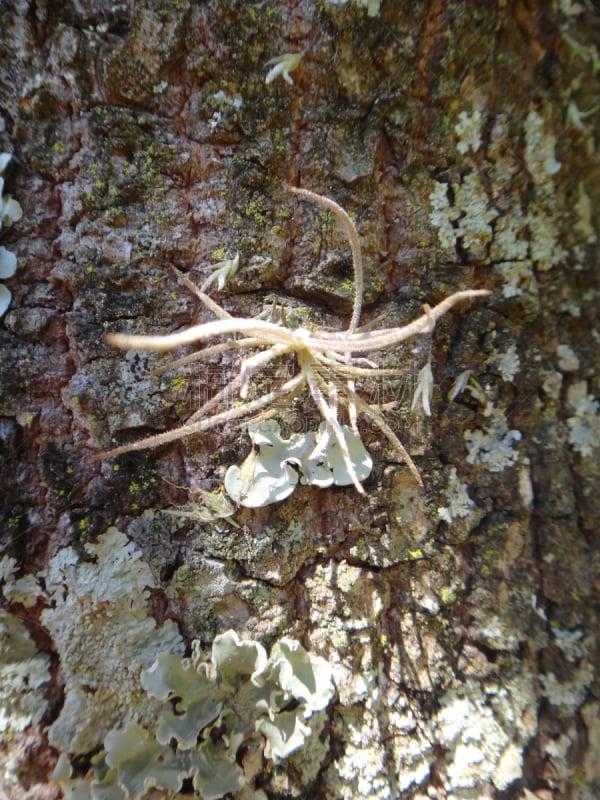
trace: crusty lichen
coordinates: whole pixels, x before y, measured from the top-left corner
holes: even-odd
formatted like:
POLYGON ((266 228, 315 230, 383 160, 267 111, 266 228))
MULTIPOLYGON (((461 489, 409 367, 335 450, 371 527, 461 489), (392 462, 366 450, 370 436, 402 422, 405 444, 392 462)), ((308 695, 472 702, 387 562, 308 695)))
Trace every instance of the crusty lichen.
POLYGON ((461 176, 447 182, 435 181, 430 196, 431 211, 430 222, 437 230, 440 243, 444 249, 454 249, 458 246, 482 261, 492 264, 505 280, 502 289, 504 297, 536 296, 538 292, 536 272, 545 272, 569 259, 578 262, 585 244, 595 240, 585 188, 580 185, 576 231, 578 241, 569 253, 561 241, 562 227, 556 199, 555 176, 562 167, 555 154, 556 138, 548 121, 536 110, 530 110, 523 124, 525 147, 524 161, 528 172, 529 186, 516 180, 520 170, 518 158, 505 146, 510 137, 507 120, 503 115, 497 116, 492 127, 486 154, 489 160, 484 168, 474 159, 482 147, 482 130, 486 116, 477 110, 459 114, 455 129, 458 139, 456 148, 462 159, 461 176))
POLYGON ((456 467, 451 467, 449 473, 448 485, 445 494, 447 505, 437 509, 440 518, 450 524, 457 518, 464 518, 470 513, 475 504, 469 496, 466 484, 459 481, 457 473, 456 467))
POLYGON ((17 560, 11 557, 5 555, 0 561, 0 582, 2 593, 7 600, 14 603, 19 602, 27 608, 34 606, 40 593, 40 587, 34 576, 28 574, 18 578, 14 577, 17 570, 17 560))
POLYGON ((526 667, 520 673, 505 676, 501 683, 495 680, 480 681, 472 679, 451 687, 440 699, 440 709, 434 721, 435 739, 445 750, 444 763, 440 771, 443 781, 452 787, 454 797, 467 797, 476 788, 481 796, 484 791, 504 790, 521 777, 523 764, 523 749, 536 730, 536 713, 537 705, 533 677, 526 667))

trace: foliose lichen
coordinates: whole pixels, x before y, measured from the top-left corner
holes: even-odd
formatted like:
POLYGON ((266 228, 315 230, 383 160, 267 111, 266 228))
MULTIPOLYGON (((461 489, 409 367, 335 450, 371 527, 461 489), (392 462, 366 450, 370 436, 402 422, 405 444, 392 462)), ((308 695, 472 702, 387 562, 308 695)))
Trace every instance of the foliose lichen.
POLYGON ((317 713, 326 708, 334 693, 330 665, 323 659, 310 654, 296 641, 285 638, 274 644, 269 657, 260 643, 240 640, 235 632, 230 631, 215 637, 209 658, 204 654, 198 641, 192 644, 192 658, 183 658, 172 653, 161 653, 151 667, 141 672, 141 683, 148 696, 163 703, 156 725, 149 728, 130 723, 110 731, 106 737, 103 750, 94 759, 92 768, 83 779, 71 778, 68 760, 62 757, 54 773, 72 799, 83 797, 93 800, 118 800, 142 797, 149 788, 155 787, 166 791, 168 796, 178 791, 186 778, 191 778, 194 788, 204 800, 216 800, 229 793, 238 794, 253 776, 244 773, 244 760, 237 757, 241 749, 252 748, 264 742, 264 757, 277 761, 285 758, 303 745, 306 738, 316 734, 310 724, 312 716, 323 724, 317 713))
POLYGON ((42 687, 50 678, 49 666, 50 662, 49 656, 38 651, 25 626, 19 618, 0 608, 0 732, 11 730, 21 731, 31 724, 38 724, 47 708, 47 703, 42 687))
MULTIPOLYGON (((352 480, 343 458, 339 444, 323 422, 317 433, 293 434, 287 439, 282 437, 279 425, 275 420, 267 420, 256 425, 250 425, 248 429, 254 448, 241 466, 230 466, 226 474, 224 484, 226 492, 238 503, 247 507, 259 507, 285 499, 293 492, 298 483, 326 488, 334 484, 342 486, 350 485, 352 480)), ((363 481, 370 474, 373 462, 358 433, 344 424, 341 428, 357 479, 363 481)))
POLYGON ((82 561, 72 548, 64 548, 52 559, 43 575, 47 594, 47 606, 41 615, 41 621, 52 637, 59 656, 65 687, 65 700, 60 715, 47 730, 50 743, 65 753, 87 753, 97 747, 112 727, 128 722, 150 722, 158 712, 158 704, 150 702, 139 685, 139 670, 150 665, 158 653, 164 651, 182 652, 183 643, 175 623, 167 619, 160 628, 148 611, 149 589, 156 585, 150 568, 134 545, 118 529, 110 528, 96 543, 84 545, 91 561, 82 561))
POLYGON ((2 593, 7 600, 13 603, 20 603, 27 608, 34 606, 41 592, 39 584, 33 575, 24 575, 17 579, 14 574, 18 571, 16 559, 5 555, 0 561, 0 583, 2 593))

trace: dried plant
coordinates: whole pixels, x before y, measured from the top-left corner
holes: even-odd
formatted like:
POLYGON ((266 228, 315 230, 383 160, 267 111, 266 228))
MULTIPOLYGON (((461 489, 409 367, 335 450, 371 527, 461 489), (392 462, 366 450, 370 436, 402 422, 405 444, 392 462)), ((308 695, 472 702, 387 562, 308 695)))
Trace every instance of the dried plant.
POLYGON ((186 437, 202 433, 223 424, 240 422, 258 414, 268 415, 274 404, 289 401, 307 387, 326 424, 321 441, 317 440, 316 453, 334 438, 338 441, 349 475, 358 492, 365 492, 356 474, 348 448, 343 428, 338 419, 338 406, 343 403, 355 431, 357 414, 363 415, 377 426, 408 466, 418 483, 422 486, 420 474, 405 448, 386 421, 380 407, 369 404, 356 393, 355 378, 376 378, 397 375, 398 370, 378 368, 369 358, 373 353, 391 348, 417 335, 430 333, 439 319, 460 301, 487 296, 487 290, 465 290, 454 293, 433 307, 424 306, 424 314, 406 326, 368 331, 359 331, 363 291, 363 270, 360 244, 356 227, 344 209, 333 200, 305 189, 291 188, 292 193, 319 203, 334 214, 347 234, 352 252, 354 273, 354 302, 350 324, 346 331, 311 330, 301 327, 293 330, 272 321, 233 317, 204 292, 210 280, 199 288, 184 275, 176 271, 183 282, 217 318, 173 334, 152 336, 112 333, 107 336, 108 343, 119 348, 161 352, 216 339, 226 339, 170 363, 167 368, 176 368, 230 350, 248 350, 253 353, 242 359, 237 377, 201 407, 179 428, 117 447, 102 454, 104 459, 130 452, 155 447, 186 437), (248 399, 251 378, 255 372, 286 354, 295 354, 298 371, 292 378, 256 399, 248 399), (219 406, 233 390, 237 391, 241 402, 234 407, 219 411, 219 406))

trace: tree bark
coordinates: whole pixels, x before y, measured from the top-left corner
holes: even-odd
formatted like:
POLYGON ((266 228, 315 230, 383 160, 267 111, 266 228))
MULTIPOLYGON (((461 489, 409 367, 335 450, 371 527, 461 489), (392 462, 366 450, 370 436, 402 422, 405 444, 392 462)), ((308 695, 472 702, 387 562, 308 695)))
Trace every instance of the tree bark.
MULTIPOLYGON (((2 245, 18 256, 18 271, 6 281, 13 298, 0 326, 2 672, 6 713, 1 754, 8 798, 59 798, 62 790, 51 774, 62 750, 82 778, 110 731, 129 721, 153 724, 138 675, 168 639, 178 651, 231 629, 266 646, 287 635, 330 663, 337 692, 309 745, 279 763, 263 759, 239 798, 593 798, 600 792, 600 705, 598 697, 599 514, 598 261, 599 160, 595 148, 599 14, 592 0, 476 2, 268 2, 147 0, 114 5, 103 0, 6 0, 0 9, 0 146, 13 156, 2 189, 20 202, 24 217, 2 232, 2 245), (239 255, 240 269, 214 297, 233 316, 286 318, 288 324, 344 330, 352 312, 352 264, 348 244, 327 212, 288 192, 295 185, 336 199, 357 222, 365 267, 363 326, 404 325, 454 291, 486 287, 491 297, 454 308, 430 334, 373 357, 379 366, 401 368, 403 377, 361 386, 362 396, 379 403, 423 475, 422 490, 375 426, 362 424, 361 435, 375 463, 362 496, 351 487, 299 486, 287 500, 258 509, 237 508, 232 521, 209 514, 199 497, 221 489, 227 467, 243 462, 250 449, 246 426, 225 425, 198 437, 109 460, 97 459, 103 450, 175 427, 239 372, 239 352, 231 350, 187 370, 155 374, 164 356, 113 349, 104 341, 107 332, 168 333, 213 318, 170 269, 174 265, 200 286, 211 264, 239 255), (113 527, 127 539, 111 538, 147 579, 143 605, 131 611, 102 584, 84 585, 82 575, 103 576, 106 532, 113 527), (411 405, 419 370, 430 361, 434 378, 431 418, 411 405), (304 52, 291 76, 265 81, 272 57, 304 52)), ((314 430, 320 417, 305 395, 276 410, 284 432, 314 430)), ((262 394, 287 380, 295 365, 282 360, 255 377, 252 391, 262 394)))

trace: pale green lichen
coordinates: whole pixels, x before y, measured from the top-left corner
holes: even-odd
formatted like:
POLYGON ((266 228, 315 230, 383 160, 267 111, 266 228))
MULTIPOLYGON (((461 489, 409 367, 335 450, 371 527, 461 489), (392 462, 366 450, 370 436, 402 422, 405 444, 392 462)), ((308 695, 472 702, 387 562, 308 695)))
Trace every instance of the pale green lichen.
POLYGON ((454 203, 450 203, 447 184, 437 182, 429 197, 433 212, 430 218, 433 225, 438 228, 438 237, 443 247, 452 248, 459 241, 465 249, 479 251, 492 240, 493 232, 491 223, 498 217, 498 213, 491 205, 480 177, 475 171, 464 176, 460 182, 453 185, 454 203))
POLYGON ((29 725, 38 723, 46 711, 47 703, 42 687, 50 678, 49 666, 50 662, 48 655, 39 652, 21 620, 4 609, 0 609, 0 733, 8 730, 21 731, 29 725))
MULTIPOLYGON (((241 97, 231 97, 222 90, 218 90, 212 97, 213 102, 221 109, 225 109, 231 107, 237 110, 241 109, 243 106, 243 101, 241 97)), ((224 252, 223 248, 220 248, 213 253, 213 257, 219 261, 223 260, 224 252)))
POLYGON ((534 275, 531 262, 528 260, 519 261, 507 260, 495 264, 496 268, 504 280, 502 291, 504 298, 518 297, 527 294, 532 295, 537 295, 538 291, 537 282, 534 275))
POLYGON ((495 353, 488 359, 486 363, 494 367, 500 375, 502 379, 507 382, 512 382, 520 368, 520 360, 515 345, 511 345, 506 351, 495 353))
POLYGON ((195 746, 199 731, 216 721, 224 708, 230 709, 227 738, 243 737, 253 730, 260 732, 266 739, 265 755, 273 759, 284 758, 300 746, 310 731, 302 721, 326 707, 334 692, 330 668, 324 660, 309 654, 295 641, 283 638, 273 648, 269 658, 260 643, 241 641, 232 630, 215 638, 210 661, 204 661, 197 646, 192 661, 169 655, 161 655, 151 668, 142 673, 142 685, 151 696, 161 699, 180 697, 175 713, 166 710, 159 718, 157 740, 165 745, 174 737, 183 750, 195 746), (286 710, 292 700, 295 704, 294 710, 286 710))
POLYGON ((462 215, 458 220, 458 228, 455 234, 461 241, 464 248, 469 249, 479 248, 491 241, 493 234, 491 224, 498 216, 498 211, 492 207, 484 186, 480 177, 476 172, 465 175, 460 184, 455 186, 455 205, 461 210, 462 215))
POLYGON ((457 518, 463 518, 467 516, 475 505, 469 496, 466 484, 460 482, 458 478, 456 467, 451 467, 449 475, 448 485, 445 493, 447 505, 437 509, 440 518, 450 524, 457 518))
POLYGON ((537 189, 546 192, 551 192, 555 186, 551 178, 559 171, 562 165, 556 158, 555 152, 556 138, 545 130, 544 121, 537 111, 531 110, 527 116, 524 127, 525 131, 525 161, 528 169, 535 182, 537 189))
POLYGON ((484 172, 481 167, 475 168, 468 154, 478 152, 482 145, 481 130, 484 120, 480 111, 460 113, 455 128, 458 137, 457 150, 466 161, 461 177, 447 183, 435 182, 429 197, 431 208, 430 221, 437 231, 441 246, 445 249, 454 249, 459 245, 479 258, 489 260, 504 278, 503 293, 505 297, 535 296, 538 290, 535 271, 547 271, 569 259, 579 262, 583 257, 585 245, 597 239, 591 217, 591 204, 583 186, 579 186, 579 197, 576 208, 578 219, 575 228, 579 239, 570 252, 560 243, 555 177, 561 166, 556 156, 556 138, 540 113, 532 109, 524 120, 525 148, 524 160, 534 191, 520 197, 514 192, 513 177, 519 173, 520 165, 505 144, 509 135, 507 120, 501 114, 494 120, 487 152, 490 160, 484 172))
POLYGON ((460 112, 458 121, 454 128, 458 138, 457 149, 459 153, 464 154, 471 150, 476 153, 481 145, 481 128, 483 119, 480 111, 477 110, 470 114, 464 111, 460 112))
POLYGON ((580 629, 576 629, 571 631, 563 629, 558 626, 553 624, 551 628, 552 637, 555 644, 561 651, 567 660, 574 664, 584 657, 589 656, 592 645, 590 636, 580 629))
POLYGON ((571 680, 561 680, 553 673, 541 674, 539 678, 542 693, 552 705, 574 711, 581 706, 595 677, 595 672, 592 664, 584 660, 575 671, 571 680))
POLYGON ((576 16, 585 12, 585 6, 575 0, 559 0, 558 4, 560 9, 562 13, 569 17, 576 16))
POLYGON ((83 778, 72 778, 70 762, 65 754, 61 754, 52 777, 60 783, 67 800, 128 800, 145 797, 148 790, 153 788, 177 791, 188 771, 189 764, 183 765, 169 749, 161 747, 142 727, 130 723, 122 729, 110 732, 106 738, 106 749, 92 758, 92 770, 83 778))
POLYGON ((567 397, 569 405, 574 414, 566 420, 569 428, 569 443, 580 455, 586 458, 592 457, 594 453, 600 446, 600 405, 594 397, 588 393, 587 382, 581 381, 569 387, 567 397))
POLYGON ((437 228, 438 236, 441 246, 445 249, 455 248, 457 236, 455 222, 461 215, 461 210, 450 203, 449 194, 449 184, 435 181, 433 189, 429 195, 429 199, 432 210, 430 216, 430 220, 433 226, 437 228))
POLYGON ((72 779, 68 759, 61 757, 54 774, 72 799, 113 800, 140 798, 152 787, 165 790, 167 798, 178 792, 186 778, 191 778, 195 790, 203 800, 216 800, 231 792, 242 800, 245 786, 253 779, 253 769, 246 775, 240 764, 247 765, 245 760, 238 760, 238 751, 251 749, 263 741, 264 756, 276 761, 286 758, 322 727, 325 718, 319 717, 318 728, 310 725, 311 719, 326 707, 334 693, 330 667, 323 659, 310 654, 294 640, 284 638, 275 644, 269 657, 258 642, 240 640, 235 632, 229 631, 215 638, 209 658, 205 657, 198 641, 192 644, 192 658, 182 658, 171 653, 161 653, 150 668, 141 672, 141 683, 148 695, 164 705, 154 724, 143 727, 130 723, 108 732, 103 750, 94 757, 92 768, 84 779, 72 779))
POLYGON ((530 256, 539 271, 547 271, 562 262, 566 255, 566 250, 558 243, 557 228, 556 223, 551 214, 534 205, 530 209, 526 219, 531 237, 530 246, 530 256))
POLYGON ((41 621, 51 635, 59 657, 65 686, 65 701, 59 716, 48 729, 49 741, 61 751, 74 753, 89 752, 99 745, 108 731, 118 723, 149 721, 157 712, 157 704, 148 701, 139 685, 139 671, 150 664, 160 651, 182 651, 183 644, 175 624, 168 619, 160 628, 148 612, 148 589, 156 585, 150 568, 141 558, 141 553, 116 528, 111 528, 94 544, 87 544, 85 548, 92 561, 82 561, 72 548, 64 548, 52 559, 43 575, 47 592, 46 609, 42 612, 41 621))
POLYGON ((496 220, 494 228, 494 236, 490 249, 490 255, 492 260, 499 263, 504 269, 509 269, 505 265, 509 263, 514 264, 513 268, 516 269, 519 265, 529 276, 530 284, 525 288, 536 289, 536 285, 533 281, 532 265, 528 259, 529 253, 529 243, 525 235, 524 221, 521 216, 509 214, 496 220))
POLYGON ((527 211, 526 221, 530 236, 529 256, 538 270, 545 271, 562 262, 566 256, 566 252, 559 242, 555 214, 555 185, 553 177, 560 169, 561 165, 556 158, 555 152, 556 138, 547 131, 543 118, 533 109, 527 116, 524 126, 526 144, 525 149, 525 161, 535 187, 536 194, 527 211))
POLYGON ((176 791, 180 788, 187 771, 184 765, 178 762, 176 755, 168 748, 163 747, 143 728, 137 725, 129 724, 125 728, 110 731, 105 740, 105 760, 108 767, 113 771, 115 783, 125 790, 129 797, 142 797, 149 788, 154 787, 176 791))
POLYGON ((558 360, 558 367, 563 372, 574 372, 580 369, 580 365, 579 358, 570 346, 565 344, 566 345, 558 345, 556 349, 558 360))

